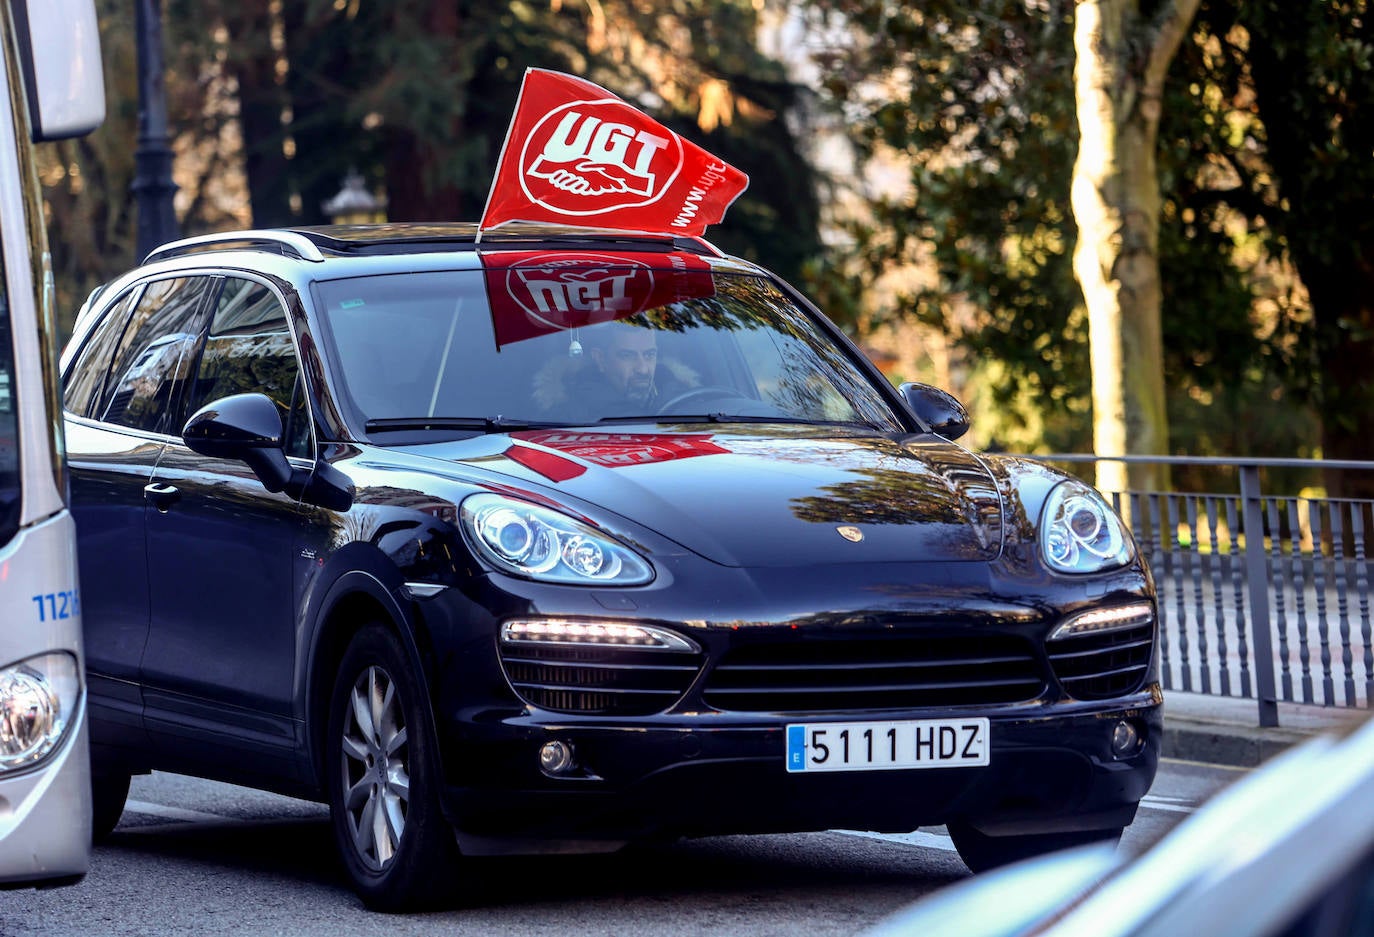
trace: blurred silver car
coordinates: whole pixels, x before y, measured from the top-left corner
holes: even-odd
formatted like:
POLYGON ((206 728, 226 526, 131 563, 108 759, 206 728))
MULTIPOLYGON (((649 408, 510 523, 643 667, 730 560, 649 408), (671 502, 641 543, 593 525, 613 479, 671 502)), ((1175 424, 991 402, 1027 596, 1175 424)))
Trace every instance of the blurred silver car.
POLYGON ((1085 847, 1019 863, 942 890, 865 932, 865 937, 1022 937, 1087 937, 1369 937, 1374 934, 1374 721, 1367 721, 1343 735, 1325 735, 1289 751, 1221 792, 1149 850, 1133 860, 1109 846, 1085 847))

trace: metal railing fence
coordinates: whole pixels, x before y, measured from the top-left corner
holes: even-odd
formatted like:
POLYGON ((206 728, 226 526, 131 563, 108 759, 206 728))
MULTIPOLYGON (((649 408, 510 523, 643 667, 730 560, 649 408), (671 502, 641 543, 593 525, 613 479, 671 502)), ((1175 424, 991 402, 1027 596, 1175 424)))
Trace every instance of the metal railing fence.
POLYGON ((1092 455, 1034 456, 1092 479, 1092 469, 1098 461, 1167 465, 1234 479, 1231 492, 1205 493, 1150 491, 1104 492, 1128 519, 1140 548, 1149 559, 1159 592, 1163 688, 1256 700, 1260 726, 1278 726, 1278 702, 1347 707, 1374 706, 1374 642, 1371 638, 1371 560, 1367 535, 1374 530, 1374 499, 1329 498, 1314 489, 1287 492, 1264 490, 1265 476, 1333 472, 1374 472, 1374 462, 1168 457, 1103 457, 1092 455))

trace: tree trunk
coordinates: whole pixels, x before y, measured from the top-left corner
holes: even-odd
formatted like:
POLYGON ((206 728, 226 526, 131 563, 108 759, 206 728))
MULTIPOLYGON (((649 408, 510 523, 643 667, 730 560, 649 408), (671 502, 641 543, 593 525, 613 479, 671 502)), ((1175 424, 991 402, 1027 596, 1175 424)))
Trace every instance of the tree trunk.
POLYGON ((249 190, 253 224, 258 227, 289 225, 298 221, 291 204, 291 163, 284 149, 285 131, 283 116, 288 100, 276 77, 278 54, 267 39, 272 33, 273 21, 269 3, 264 0, 243 0, 226 19, 231 51, 227 67, 237 81, 244 152, 245 172, 249 190))
POLYGON ((473 220, 481 210, 464 204, 463 196, 456 186, 436 184, 434 180, 440 177, 439 164, 447 158, 444 152, 420 139, 411 131, 394 129, 388 134, 385 152, 385 170, 389 220, 399 222, 436 222, 473 220))
MULTIPOLYGON (((1273 169, 1279 200, 1264 221, 1281 235, 1310 299, 1317 412, 1321 420, 1321 455, 1326 460, 1374 460, 1374 266, 1374 227, 1369 222, 1368 189, 1360 187, 1372 144, 1367 113, 1369 78, 1326 78, 1334 48, 1354 40, 1339 35, 1338 18, 1305 3, 1240 3, 1241 22, 1252 39, 1247 45, 1259 114, 1267 129, 1265 159, 1273 169)), ((1325 470, 1322 479, 1329 497, 1374 499, 1374 471, 1325 470)))
POLYGON ((358 115, 350 112, 349 80, 368 71, 369 64, 356 59, 352 31, 361 32, 368 27, 334 9, 323 13, 310 3, 290 2, 283 5, 281 14, 290 66, 283 85, 292 113, 291 131, 298 156, 294 161, 292 182, 300 200, 295 222, 308 225, 327 224, 333 221, 323 206, 340 191, 350 170, 367 170, 374 155, 358 115))
MULTIPOLYGON (((1073 264, 1089 313, 1095 450, 1100 456, 1157 455, 1169 451, 1164 389, 1158 244, 1160 196, 1155 154, 1165 72, 1200 0, 1165 2, 1152 23, 1141 20, 1135 0, 1079 0, 1075 16, 1075 81, 1080 143, 1073 171, 1071 202, 1078 230, 1073 264)), ((1104 462, 1098 466, 1097 485, 1105 491, 1160 490, 1169 483, 1165 467, 1104 462)))
MULTIPOLYGON (((1370 380, 1374 363, 1374 279, 1364 269, 1322 270, 1323 264, 1314 262, 1299 268, 1307 283, 1310 270, 1318 270, 1319 284, 1309 289, 1317 325, 1317 354, 1322 383, 1321 396, 1323 418, 1321 430, 1322 457, 1327 460, 1374 461, 1374 381, 1370 380)), ((1374 498, 1374 471, 1349 471, 1326 469, 1323 480, 1328 496, 1340 498, 1374 498)))
MULTIPOLYGON (((446 141, 462 141, 462 117, 455 114, 453 125, 448 128, 447 140, 423 138, 408 127, 390 127, 387 135, 384 160, 389 219, 393 221, 421 222, 426 221, 458 221, 476 217, 476 212, 466 210, 462 193, 457 186, 445 181, 447 174, 442 171, 444 162, 452 158, 446 141)), ((430 35, 449 37, 454 50, 462 47, 462 19, 457 5, 443 0, 432 0, 425 16, 425 24, 430 35)))

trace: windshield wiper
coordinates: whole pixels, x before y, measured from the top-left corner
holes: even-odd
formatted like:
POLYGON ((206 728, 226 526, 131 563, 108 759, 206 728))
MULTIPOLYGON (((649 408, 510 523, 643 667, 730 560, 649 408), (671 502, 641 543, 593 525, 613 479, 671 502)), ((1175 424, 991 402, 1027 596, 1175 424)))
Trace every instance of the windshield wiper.
POLYGON ((501 415, 493 417, 409 417, 368 419, 363 427, 366 433, 436 430, 471 430, 488 433, 557 427, 568 425, 562 422, 539 421, 511 419, 501 415))
POLYGON ((665 423, 704 423, 737 424, 762 423, 769 424, 814 425, 855 427, 879 431, 879 427, 865 421, 823 420, 781 415, 748 415, 717 412, 705 414, 661 414, 634 416, 613 416, 599 419, 597 423, 627 423, 642 422, 665 423))
POLYGON ((690 423, 711 421, 709 416, 691 415, 674 415, 650 414, 648 415, 632 415, 603 417, 595 421, 599 424, 614 423, 673 423, 677 422, 690 423))

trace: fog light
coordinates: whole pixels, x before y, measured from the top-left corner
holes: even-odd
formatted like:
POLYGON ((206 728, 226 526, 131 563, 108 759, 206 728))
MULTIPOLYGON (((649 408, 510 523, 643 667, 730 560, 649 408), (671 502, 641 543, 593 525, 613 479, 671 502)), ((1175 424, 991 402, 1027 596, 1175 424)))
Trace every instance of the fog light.
POLYGON ((551 741, 546 743, 540 748, 539 757, 541 770, 548 775, 555 776, 566 774, 575 768, 574 752, 571 745, 562 741, 551 741))
POLYGON ((1144 742, 1143 735, 1133 722, 1126 720, 1121 720, 1113 728, 1111 738, 1111 746, 1114 757, 1119 759, 1133 756, 1139 752, 1144 742))

